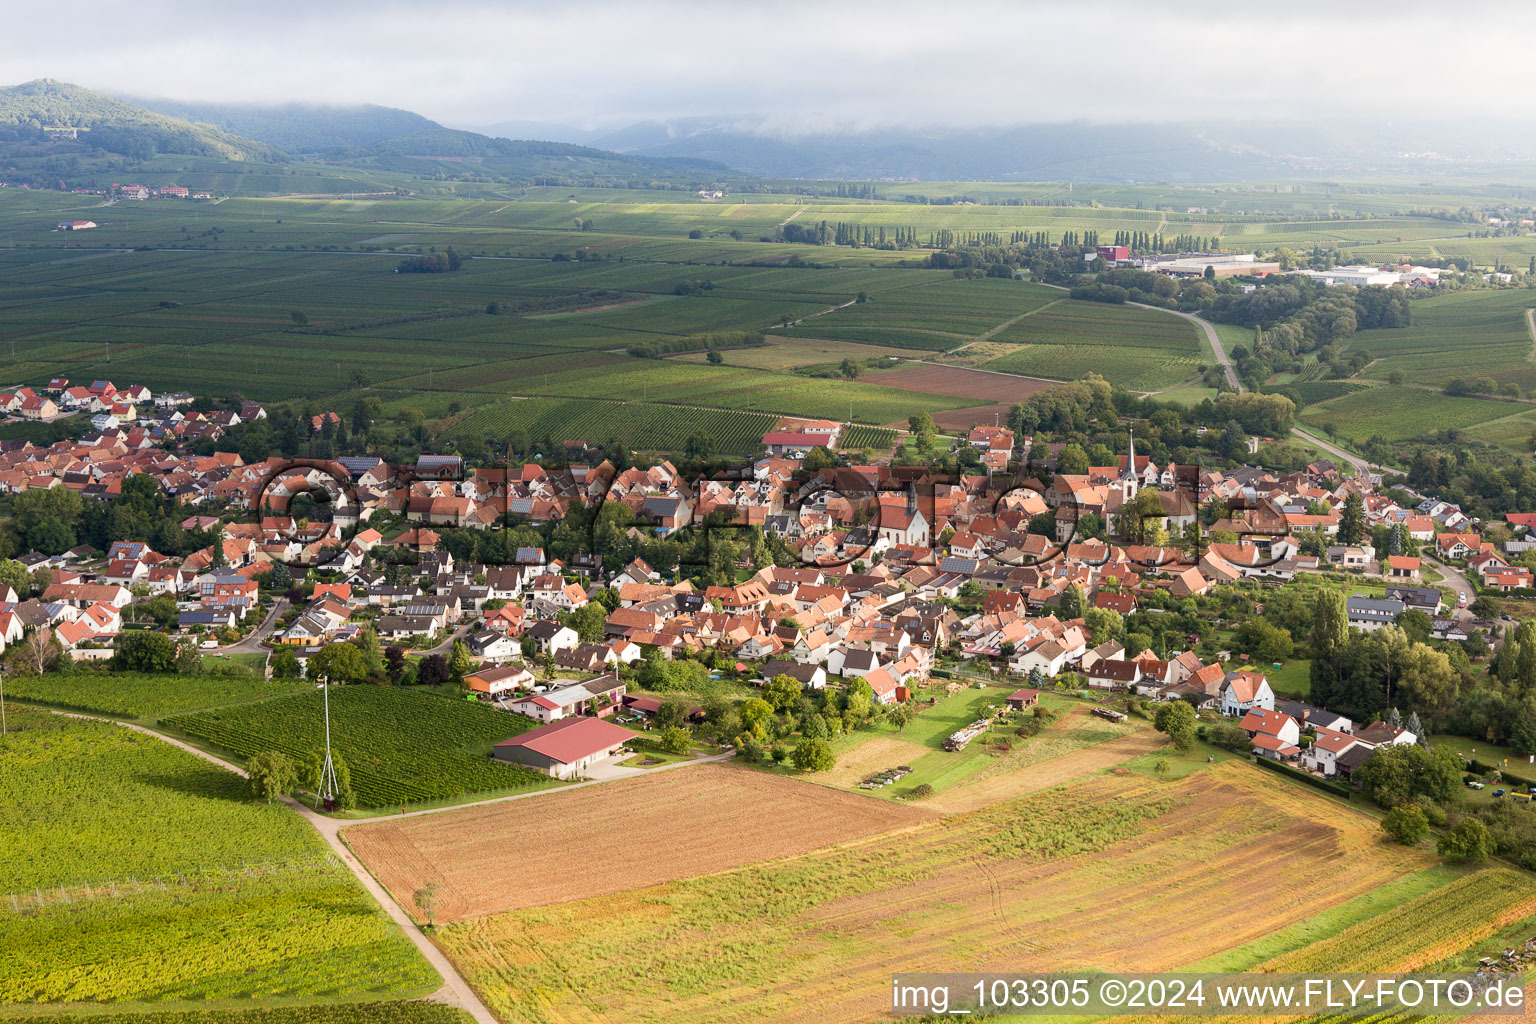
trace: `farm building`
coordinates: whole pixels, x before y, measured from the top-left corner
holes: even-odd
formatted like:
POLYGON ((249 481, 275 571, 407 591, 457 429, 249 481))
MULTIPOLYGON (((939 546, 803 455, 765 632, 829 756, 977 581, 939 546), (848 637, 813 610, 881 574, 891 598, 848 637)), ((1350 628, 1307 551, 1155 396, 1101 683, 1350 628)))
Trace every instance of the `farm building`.
POLYGON ((559 779, 572 779, 596 762, 617 754, 635 733, 597 718, 574 717, 559 720, 496 744, 492 755, 495 759, 521 764, 559 779))
POLYGON ((1038 689, 1023 688, 1018 690, 1006 698, 1006 703, 1011 710, 1021 710, 1035 705, 1038 701, 1040 693, 1038 689))
POLYGON ((93 221, 87 220, 71 220, 58 222, 58 230, 73 231, 93 229, 99 226, 93 221))

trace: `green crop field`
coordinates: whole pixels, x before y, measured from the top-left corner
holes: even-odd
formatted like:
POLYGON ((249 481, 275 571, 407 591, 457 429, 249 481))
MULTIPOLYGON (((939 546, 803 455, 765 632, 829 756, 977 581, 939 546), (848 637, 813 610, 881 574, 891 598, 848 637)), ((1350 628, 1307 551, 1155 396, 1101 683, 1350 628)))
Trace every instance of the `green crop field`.
POLYGON ((1059 291, 1027 283, 997 279, 963 280, 933 275, 900 275, 916 279, 911 286, 879 294, 867 301, 843 307, 781 332, 789 336, 858 342, 891 347, 940 351, 998 330, 1060 297, 1059 291))
POLYGON ((1438 430, 1468 428, 1528 411, 1529 406, 1505 401, 1447 396, 1420 388, 1382 386, 1369 388, 1305 408, 1300 415, 1305 424, 1323 429, 1349 441, 1362 443, 1377 435, 1389 442, 1424 439, 1438 430))
MULTIPOLYGON (((967 347, 950 362, 1062 381, 1093 371, 1128 389, 1162 392, 1194 379, 1212 357, 1194 326, 1161 312, 1072 301, 1058 290, 1013 280, 960 278, 946 270, 922 269, 928 250, 798 244, 771 240, 781 224, 851 223, 877 231, 1036 232, 1146 230, 1219 236, 1233 247, 1337 245, 1369 254, 1476 252, 1479 259, 1525 263, 1529 238, 1468 239, 1466 224, 1422 213, 1491 202, 1498 189, 1316 184, 1067 186, 1056 183, 891 183, 878 186, 881 200, 797 196, 802 182, 712 202, 678 191, 537 186, 513 190, 486 182, 425 182, 394 166, 359 169, 305 165, 290 176, 215 161, 196 173, 167 157, 150 171, 221 182, 237 195, 217 203, 120 203, 103 207, 97 197, 7 189, 0 201, 0 311, 9 329, 0 350, 0 381, 37 385, 52 376, 102 377, 218 396, 232 389, 263 402, 305 402, 346 410, 365 388, 392 413, 419 409, 437 429, 480 441, 522 431, 559 440, 625 437, 639 450, 671 449, 695 429, 677 421, 679 405, 730 454, 747 454, 763 415, 803 415, 885 425, 963 405, 962 400, 883 387, 875 374, 857 382, 799 376, 788 371, 967 347), (635 343, 719 331, 774 331, 772 345, 726 354, 726 366, 704 366, 701 354, 639 365, 624 352, 635 343), (467 258, 456 274, 394 274, 400 255, 451 247, 467 258), (413 197, 275 197, 262 192, 389 191, 400 186, 413 197), (52 230, 59 218, 92 218, 102 226, 83 235, 52 230), (514 396, 580 401, 545 403, 515 410, 514 396)), ((1528 390, 1536 386, 1523 290, 1456 293, 1415 302, 1413 329, 1360 332, 1346 347, 1376 357, 1364 375, 1378 380, 1401 368, 1412 382, 1435 386, 1472 371, 1528 390)), ((1297 393, 1306 405, 1328 403, 1338 385, 1297 393)), ((1326 368, 1315 364, 1284 384, 1320 383, 1326 368)), ((1229 347, 1246 341, 1246 331, 1221 327, 1229 347)), ((1505 424, 1496 443, 1508 444, 1517 425, 1505 424)))
POLYGON ((584 440, 596 445, 615 437, 628 447, 643 451, 681 451, 690 436, 701 435, 712 440, 718 453, 735 456, 754 455, 762 449, 762 435, 773 428, 779 417, 766 413, 735 412, 665 405, 567 399, 534 398, 506 401, 482 408, 455 425, 446 435, 451 438, 488 438, 502 443, 518 431, 536 445, 548 437, 558 444, 572 440, 584 440))
POLYGON ((0 739, 0 831, 7 836, 6 856, 0 863, 0 1004, 81 1003, 168 1003, 238 1000, 411 996, 433 991, 441 980, 306 823, 284 805, 250 803, 244 780, 160 741, 111 724, 78 721, 11 708, 11 734, 0 739))
MULTIPOLYGON (((532 720, 477 703, 415 689, 365 686, 334 687, 331 694, 331 745, 344 756, 359 804, 368 807, 391 807, 418 801, 452 799, 476 793, 528 789, 547 783, 547 777, 488 757, 492 744, 533 728, 532 720)), ((165 726, 243 758, 265 750, 278 750, 301 759, 323 748, 322 694, 312 690, 297 695, 167 718, 165 726)))
POLYGON ((1205 358, 1199 333, 1194 323, 1167 313, 1142 308, 1063 299, 1013 323, 997 334, 995 341, 1019 346, 1012 351, 981 364, 983 369, 1063 380, 1075 379, 1089 372, 1097 372, 1113 384, 1133 390, 1152 391, 1174 387, 1197 377, 1205 358))
POLYGON ((146 718, 294 693, 304 687, 300 682, 264 679, 256 674, 207 675, 203 676, 81 673, 59 675, 19 676, 7 681, 6 694, 9 698, 126 718, 146 718))
POLYGON ((864 382, 805 377, 730 366, 706 366, 672 361, 629 358, 614 363, 524 380, 520 386, 522 393, 577 398, 616 396, 639 397, 641 401, 698 404, 738 410, 752 410, 811 417, 847 420, 869 424, 886 424, 901 421, 920 410, 937 411, 982 403, 946 396, 904 391, 864 382))
POLYGON ((1414 301, 1410 306, 1414 322, 1410 328, 1360 331, 1348 344, 1351 351, 1368 351, 1375 361, 1366 368, 1363 375, 1384 380, 1393 371, 1402 370, 1410 381, 1439 386, 1454 378, 1489 377, 1501 384, 1513 382, 1526 391, 1536 386, 1536 363, 1533 359, 1533 342, 1526 320, 1526 310, 1536 307, 1536 294, 1523 290, 1457 292, 1414 301))
POLYGON ((1283 394, 1290 398, 1299 408, 1327 401, 1362 390, 1366 385, 1353 381, 1326 381, 1308 380, 1289 384, 1266 387, 1266 391, 1283 394))

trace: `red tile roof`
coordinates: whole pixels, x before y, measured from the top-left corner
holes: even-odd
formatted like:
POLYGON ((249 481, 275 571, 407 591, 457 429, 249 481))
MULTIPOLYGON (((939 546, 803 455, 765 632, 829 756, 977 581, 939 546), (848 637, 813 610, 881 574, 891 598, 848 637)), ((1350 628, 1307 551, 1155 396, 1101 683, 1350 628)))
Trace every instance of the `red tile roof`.
POLYGON ((564 764, 570 764, 606 750, 623 741, 635 738, 635 733, 597 718, 576 717, 563 719, 496 744, 497 748, 524 747, 564 764))

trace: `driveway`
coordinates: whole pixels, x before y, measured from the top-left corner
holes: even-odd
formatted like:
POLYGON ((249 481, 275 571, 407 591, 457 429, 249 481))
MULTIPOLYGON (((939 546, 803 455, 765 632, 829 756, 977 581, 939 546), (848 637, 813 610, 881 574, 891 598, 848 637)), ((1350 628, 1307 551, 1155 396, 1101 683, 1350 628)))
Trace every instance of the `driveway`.
POLYGON ((444 640, 432 648, 423 650, 410 652, 414 655, 426 656, 434 654, 446 655, 450 653, 455 641, 466 637, 479 624, 476 618, 471 620, 458 627, 444 640))
MULTIPOLYGON (((1423 563, 1433 566, 1444 577, 1437 585, 1454 591, 1459 597, 1464 596, 1468 607, 1478 595, 1463 573, 1459 570, 1440 561, 1426 556, 1423 563)), ((1475 617, 1466 606, 1451 609, 1451 617, 1459 619, 1470 619, 1475 617)))
POLYGON ((656 768, 625 767, 619 763, 635 755, 625 752, 589 765, 584 774, 589 780, 602 781, 634 777, 646 774, 656 768))

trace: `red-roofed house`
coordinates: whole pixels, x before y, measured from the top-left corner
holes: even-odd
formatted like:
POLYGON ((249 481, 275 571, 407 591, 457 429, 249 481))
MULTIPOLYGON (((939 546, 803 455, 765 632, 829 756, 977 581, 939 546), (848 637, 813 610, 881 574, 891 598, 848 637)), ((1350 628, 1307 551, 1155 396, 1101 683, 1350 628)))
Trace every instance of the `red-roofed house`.
POLYGON ((1531 570, 1520 566, 1491 566, 1483 570, 1483 582, 1484 586, 1501 591, 1507 591, 1520 588, 1531 588, 1533 581, 1531 570))
POLYGON ((835 442, 836 434, 832 432, 814 432, 770 431, 763 436, 763 444, 770 455, 783 455, 790 452, 803 451, 816 447, 831 447, 835 442))
POLYGON ((1295 718, 1285 713, 1262 709, 1255 709, 1247 712, 1240 724, 1253 741, 1253 749, 1261 755, 1277 760, 1293 759, 1299 755, 1300 728, 1295 718))

